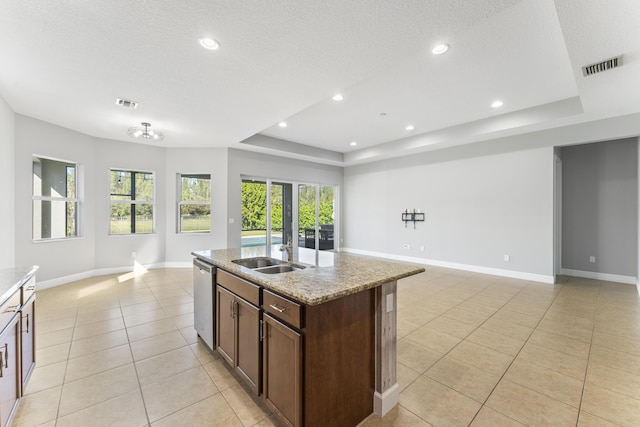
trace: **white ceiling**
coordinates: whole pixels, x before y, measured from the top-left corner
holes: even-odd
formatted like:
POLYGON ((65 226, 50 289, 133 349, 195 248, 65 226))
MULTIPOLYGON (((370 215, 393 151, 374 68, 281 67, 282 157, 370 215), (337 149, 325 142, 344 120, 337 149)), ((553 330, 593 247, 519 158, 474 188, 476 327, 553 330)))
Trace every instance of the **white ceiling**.
POLYGON ((485 140, 505 132, 515 134, 640 112, 640 0, 474 0, 419 0, 409 1, 363 0, 176 1, 4 0, 0 3, 0 94, 16 112, 95 136, 133 142, 126 130, 146 120, 166 135, 162 147, 233 147, 345 165, 400 155, 415 146, 448 146, 485 140), (584 78, 581 66, 623 54, 623 67, 584 78), (218 51, 204 51, 196 41, 202 36, 214 37, 222 45, 218 51), (136 110, 126 109, 114 103, 118 96, 141 103, 136 110), (450 45, 449 51, 437 57, 430 52, 433 45, 443 42, 450 45), (489 104, 499 98, 505 106, 494 110, 489 104), (336 92, 345 95, 340 103, 330 99, 336 92), (289 124, 285 129, 276 125, 282 120, 289 124))

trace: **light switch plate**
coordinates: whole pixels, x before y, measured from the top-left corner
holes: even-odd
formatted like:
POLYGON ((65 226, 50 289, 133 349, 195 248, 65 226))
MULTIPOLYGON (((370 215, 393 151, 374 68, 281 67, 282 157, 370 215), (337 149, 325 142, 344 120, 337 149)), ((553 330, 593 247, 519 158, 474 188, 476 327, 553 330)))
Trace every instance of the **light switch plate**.
POLYGON ((386 297, 386 311, 388 312, 392 312, 394 309, 394 295, 392 294, 388 294, 386 297))

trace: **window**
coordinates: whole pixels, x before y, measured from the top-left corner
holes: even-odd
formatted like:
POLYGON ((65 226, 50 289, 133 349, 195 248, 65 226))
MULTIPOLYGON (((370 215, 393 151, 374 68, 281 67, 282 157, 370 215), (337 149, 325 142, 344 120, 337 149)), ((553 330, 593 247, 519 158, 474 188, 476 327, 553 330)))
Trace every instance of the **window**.
POLYGON ((33 240, 44 240, 76 237, 79 235, 78 230, 79 205, 78 190, 78 173, 79 165, 72 162, 48 159, 34 156, 32 163, 33 187, 33 210, 32 214, 33 240))
POLYGON ((154 229, 153 213, 154 209, 154 174, 149 172, 132 171, 112 169, 110 173, 110 235, 145 234, 153 233, 154 229))
POLYGON ((178 174, 178 233, 209 233, 211 230, 211 182, 209 174, 178 174))

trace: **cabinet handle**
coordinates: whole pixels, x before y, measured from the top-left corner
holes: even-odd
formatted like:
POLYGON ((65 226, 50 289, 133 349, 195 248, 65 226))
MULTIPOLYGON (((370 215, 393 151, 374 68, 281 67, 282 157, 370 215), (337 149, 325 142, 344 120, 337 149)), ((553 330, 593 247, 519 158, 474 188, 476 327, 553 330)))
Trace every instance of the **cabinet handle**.
POLYGON ((260 320, 260 324, 259 337, 260 341, 263 341, 265 336, 264 334, 265 322, 264 320, 260 320))
POLYGON ((29 334, 29 313, 27 313, 25 317, 24 315, 23 318, 26 318, 26 329, 25 333, 29 334))
POLYGON ((35 285, 31 285, 33 286, 29 286, 25 289, 28 291, 32 291, 35 290, 35 285))
POLYGON ((4 370, 4 366, 1 362, 3 356, 3 352, 1 350, 0 353, 0 378, 2 378, 4 373, 3 370, 4 370))
POLYGON ((5 343, 5 368, 8 368, 8 343, 5 343))
POLYGON ((6 310, 5 309, 5 313, 14 312, 19 311, 16 309, 20 306, 18 305, 14 305, 12 306, 8 306, 6 310))
POLYGON ((287 308, 281 308, 279 307, 275 304, 270 304, 270 307, 275 310, 279 312, 279 313, 283 313, 286 309, 287 308))

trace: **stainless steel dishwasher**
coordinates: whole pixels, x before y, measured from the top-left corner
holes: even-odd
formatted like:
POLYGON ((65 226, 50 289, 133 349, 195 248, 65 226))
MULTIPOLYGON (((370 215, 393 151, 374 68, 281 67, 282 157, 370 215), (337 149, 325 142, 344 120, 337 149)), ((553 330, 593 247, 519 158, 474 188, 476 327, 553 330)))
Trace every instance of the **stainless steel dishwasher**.
POLYGON ((194 257, 193 264, 194 307, 194 326, 197 333, 208 346, 213 350, 215 345, 214 336, 215 327, 214 324, 215 321, 213 313, 215 305, 215 295, 214 288, 216 267, 194 257))

